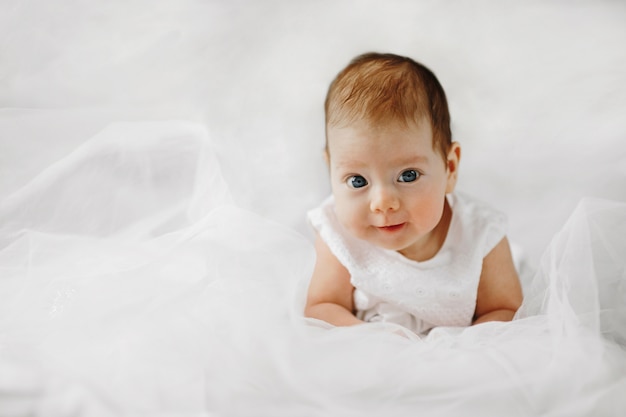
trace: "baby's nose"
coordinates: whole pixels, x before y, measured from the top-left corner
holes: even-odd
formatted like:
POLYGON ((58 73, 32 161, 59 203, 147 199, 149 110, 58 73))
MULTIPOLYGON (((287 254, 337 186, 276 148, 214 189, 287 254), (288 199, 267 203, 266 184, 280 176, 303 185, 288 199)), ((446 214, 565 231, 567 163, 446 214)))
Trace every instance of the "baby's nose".
POLYGON ((400 203, 399 199, 396 192, 388 187, 373 187, 371 192, 370 205, 370 210, 373 212, 381 212, 394 211, 399 209, 400 203))

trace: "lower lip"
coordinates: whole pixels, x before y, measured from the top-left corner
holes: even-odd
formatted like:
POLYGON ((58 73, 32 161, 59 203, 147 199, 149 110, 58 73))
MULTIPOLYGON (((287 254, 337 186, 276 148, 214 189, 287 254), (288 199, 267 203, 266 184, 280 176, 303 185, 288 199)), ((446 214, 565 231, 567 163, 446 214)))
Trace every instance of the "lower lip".
POLYGON ((393 225, 394 226, 379 227, 378 229, 384 232, 391 233, 399 231, 404 227, 406 223, 401 223, 403 224, 393 225))

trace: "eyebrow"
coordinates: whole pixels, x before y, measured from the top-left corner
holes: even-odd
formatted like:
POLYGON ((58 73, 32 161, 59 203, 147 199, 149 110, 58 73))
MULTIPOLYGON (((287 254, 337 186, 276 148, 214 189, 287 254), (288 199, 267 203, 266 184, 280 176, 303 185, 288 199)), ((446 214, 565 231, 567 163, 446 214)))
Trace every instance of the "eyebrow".
MULTIPOLYGON (((401 166, 409 166, 413 164, 427 163, 430 159, 426 156, 418 155, 411 155, 411 156, 397 159, 399 160, 392 161, 393 164, 401 166)), ((370 164, 362 161, 354 160, 347 161, 339 161, 335 166, 340 169, 366 167, 370 164)))
POLYGON ((405 158, 400 159, 396 161, 395 162, 399 165, 410 165, 414 163, 426 163, 430 160, 427 156, 419 155, 412 155, 405 158))

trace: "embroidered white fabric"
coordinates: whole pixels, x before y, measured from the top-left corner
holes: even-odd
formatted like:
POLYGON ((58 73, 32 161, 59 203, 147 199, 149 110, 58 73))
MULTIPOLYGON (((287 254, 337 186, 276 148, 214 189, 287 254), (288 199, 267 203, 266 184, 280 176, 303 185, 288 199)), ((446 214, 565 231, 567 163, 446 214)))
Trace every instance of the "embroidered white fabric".
POLYGON ((482 260, 505 235, 506 221, 504 214, 465 194, 457 192, 446 196, 453 213, 447 236, 442 247, 434 257, 422 262, 413 261, 394 251, 384 249, 352 236, 340 224, 334 212, 334 200, 331 196, 319 207, 308 213, 309 220, 333 253, 351 274, 351 282, 355 288, 354 302, 358 317, 369 322, 390 322, 402 325, 418 333, 424 333, 436 326, 467 326, 471 324, 475 308, 478 283, 482 267, 482 260))

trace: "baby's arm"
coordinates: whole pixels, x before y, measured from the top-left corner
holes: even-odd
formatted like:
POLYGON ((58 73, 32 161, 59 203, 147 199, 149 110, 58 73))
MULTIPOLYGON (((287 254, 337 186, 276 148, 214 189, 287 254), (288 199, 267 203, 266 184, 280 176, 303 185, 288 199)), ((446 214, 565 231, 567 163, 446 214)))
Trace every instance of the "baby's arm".
POLYGON ((510 321, 521 304, 523 296, 518 276, 513 261, 507 238, 505 237, 494 247, 484 259, 478 290, 476 307, 473 324, 491 321, 510 321))
POLYGON ((322 239, 317 235, 315 245, 317 257, 316 263, 309 287, 305 311, 305 316, 320 319, 337 326, 344 326, 363 323, 354 316, 353 292, 354 288, 350 282, 350 275, 346 268, 339 262, 322 239))

